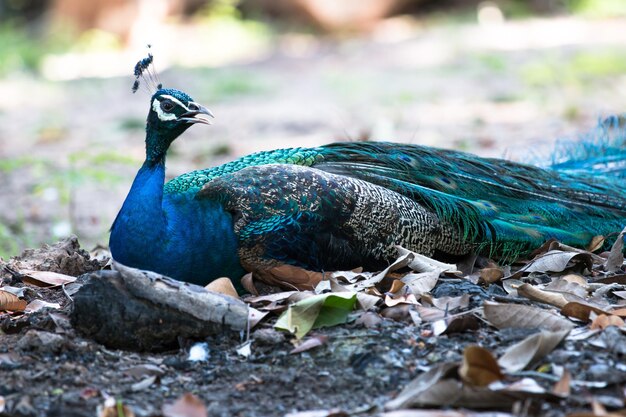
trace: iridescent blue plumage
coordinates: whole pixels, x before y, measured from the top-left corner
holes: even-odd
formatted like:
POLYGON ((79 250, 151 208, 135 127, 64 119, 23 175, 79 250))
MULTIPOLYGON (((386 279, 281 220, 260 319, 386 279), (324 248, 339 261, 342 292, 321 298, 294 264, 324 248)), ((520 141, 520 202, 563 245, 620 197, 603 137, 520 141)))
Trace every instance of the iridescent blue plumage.
POLYGON ((626 224, 626 138, 622 130, 602 125, 569 151, 570 159, 557 154, 551 165, 542 168, 498 159, 482 158, 462 152, 384 142, 339 143, 313 148, 292 148, 252 154, 220 166, 182 175, 164 185, 165 155, 171 143, 193 123, 206 123, 208 111, 178 90, 160 90, 152 97, 146 136, 146 159, 111 230, 110 246, 114 259, 131 266, 155 271, 186 281, 204 284, 222 275, 237 279, 247 270, 267 271, 285 264, 316 270, 346 269, 361 266, 382 269, 395 255, 395 245, 401 245, 430 256, 447 257, 479 252, 510 260, 533 249, 551 237, 578 248, 588 245, 594 236, 619 232, 626 224))

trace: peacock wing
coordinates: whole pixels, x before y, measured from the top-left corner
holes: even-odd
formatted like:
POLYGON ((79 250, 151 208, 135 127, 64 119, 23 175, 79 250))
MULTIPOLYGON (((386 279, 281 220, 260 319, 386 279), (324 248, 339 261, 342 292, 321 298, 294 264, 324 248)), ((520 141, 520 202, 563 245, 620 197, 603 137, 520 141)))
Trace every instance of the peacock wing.
POLYGON ((395 245, 400 245, 430 256, 441 247, 452 253, 461 254, 469 252, 473 245, 454 232, 453 228, 441 223, 436 215, 411 199, 388 189, 355 178, 333 174, 311 168, 294 165, 265 165, 245 169, 212 180, 199 192, 197 197, 217 200, 232 214, 235 232, 239 239, 239 254, 245 268, 249 270, 267 269, 282 264, 295 265, 318 271, 354 268, 360 266, 373 269, 384 267, 396 254, 395 245))

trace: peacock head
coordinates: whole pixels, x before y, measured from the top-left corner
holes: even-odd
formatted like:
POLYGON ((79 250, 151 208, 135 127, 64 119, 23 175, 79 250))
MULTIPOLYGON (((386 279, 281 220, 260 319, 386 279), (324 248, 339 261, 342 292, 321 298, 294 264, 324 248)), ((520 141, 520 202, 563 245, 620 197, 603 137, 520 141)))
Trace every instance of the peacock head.
POLYGON ((187 129, 192 125, 197 123, 210 124, 209 117, 214 117, 210 110, 197 103, 188 95, 181 91, 173 89, 158 89, 151 98, 151 105, 147 120, 147 151, 149 159, 162 159, 172 142, 187 129))

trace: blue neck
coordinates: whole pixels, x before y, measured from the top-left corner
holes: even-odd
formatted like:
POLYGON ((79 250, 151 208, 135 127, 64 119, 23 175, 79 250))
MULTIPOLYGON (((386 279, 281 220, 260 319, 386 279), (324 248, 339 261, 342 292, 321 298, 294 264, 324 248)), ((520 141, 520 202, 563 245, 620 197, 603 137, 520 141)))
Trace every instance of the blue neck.
POLYGON ((163 158, 156 161, 147 159, 137 174, 127 197, 111 229, 110 248, 113 258, 125 265, 157 272, 179 280, 204 285, 217 277, 228 276, 236 282, 245 272, 240 264, 237 253, 237 238, 233 231, 232 218, 217 202, 193 198, 195 193, 169 193, 164 195, 163 190, 165 167, 163 158))

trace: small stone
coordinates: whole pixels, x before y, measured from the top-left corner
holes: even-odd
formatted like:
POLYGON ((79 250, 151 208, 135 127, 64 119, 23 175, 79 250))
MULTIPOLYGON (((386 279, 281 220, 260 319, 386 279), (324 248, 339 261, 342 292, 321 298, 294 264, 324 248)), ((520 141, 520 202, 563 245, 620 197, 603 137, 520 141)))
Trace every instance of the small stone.
POLYGON ((409 311, 412 305, 404 304, 400 304, 395 306, 386 308, 387 309, 382 310, 381 315, 386 318, 396 321, 410 321, 410 316, 409 311))
POLYGON ((284 334, 272 328, 257 329, 252 335, 255 341, 260 345, 275 345, 281 343, 285 340, 284 334))
POLYGON ((57 353, 64 349, 66 343, 65 338, 60 335, 52 333, 34 330, 29 330, 16 344, 18 349, 26 351, 33 351, 57 353))
POLYGON ((364 312, 355 322, 356 325, 362 325, 368 329, 372 328, 376 328, 380 326, 383 320, 378 313, 372 312, 364 312))

